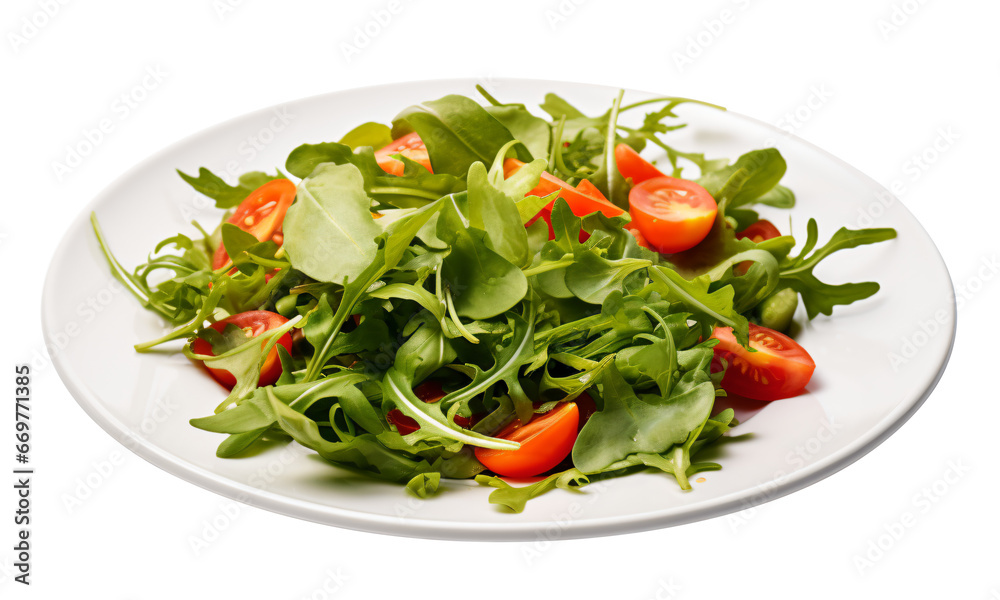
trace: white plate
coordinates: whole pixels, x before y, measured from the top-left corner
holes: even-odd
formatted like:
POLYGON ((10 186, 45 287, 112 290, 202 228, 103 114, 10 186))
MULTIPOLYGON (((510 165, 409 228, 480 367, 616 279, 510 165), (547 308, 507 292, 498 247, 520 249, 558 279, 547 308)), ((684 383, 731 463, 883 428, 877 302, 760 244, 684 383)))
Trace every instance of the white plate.
MULTIPOLYGON (((690 104, 677 109, 689 128, 670 134, 677 148, 733 158, 744 152, 769 145, 777 146, 789 163, 785 183, 797 193, 798 205, 791 213, 795 235, 802 235, 809 216, 818 219, 822 244, 841 225, 896 227, 898 240, 837 254, 822 264, 817 274, 831 282, 877 280, 883 287, 877 296, 806 324, 797 336, 818 364, 806 395, 771 404, 734 432, 754 435, 725 446, 714 458, 724 469, 702 475, 691 492, 682 492, 671 478, 653 473, 635 474, 588 487, 579 493, 557 490, 530 502, 523 514, 507 514, 486 501, 490 490, 468 482, 448 482, 443 493, 425 502, 409 497, 401 486, 374 481, 334 467, 297 445, 273 447, 250 458, 223 460, 214 455, 222 436, 193 429, 187 420, 209 414, 221 398, 218 385, 183 357, 166 353, 136 354, 131 344, 158 336, 165 326, 113 282, 90 228, 87 215, 94 209, 118 258, 129 268, 142 261, 156 242, 179 231, 192 233, 191 218, 214 225, 219 215, 175 174, 175 168, 194 173, 200 165, 231 174, 283 165, 288 152, 301 143, 335 140, 356 125, 369 120, 386 122, 407 105, 453 93, 475 95, 473 80, 402 83, 323 95, 243 116, 188 138, 138 165, 98 196, 67 232, 50 266, 43 298, 43 323, 57 370, 73 396, 100 426, 146 460, 179 477, 230 498, 303 519, 360 530, 429 538, 532 541, 540 535, 567 538, 623 533, 675 525, 745 509, 810 485, 858 459, 893 433, 926 399, 944 371, 954 339, 955 307, 949 274, 931 239, 906 209, 877 183, 823 151, 759 121, 690 104), (80 308, 91 301, 99 310, 80 308)), ((609 106, 615 91, 601 86, 521 80, 492 81, 494 95, 505 101, 537 105, 547 91, 557 92, 587 112, 598 114, 609 106)), ((768 213, 783 230, 789 226, 786 215, 768 213)), ((629 91, 626 103, 651 95, 629 91)))

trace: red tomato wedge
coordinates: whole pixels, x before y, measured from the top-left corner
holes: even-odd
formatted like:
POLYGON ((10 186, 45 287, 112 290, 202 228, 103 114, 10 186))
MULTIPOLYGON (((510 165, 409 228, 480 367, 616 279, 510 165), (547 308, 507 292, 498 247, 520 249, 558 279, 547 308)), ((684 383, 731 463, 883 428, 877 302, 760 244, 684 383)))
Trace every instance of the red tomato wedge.
MULTIPOLYGON (((446 395, 440 383, 429 379, 414 388, 414 394, 421 400, 428 403, 435 403, 439 401, 446 395)), ((406 415, 397 409, 392 409, 386 416, 388 422, 396 427, 399 434, 404 436, 421 428, 416 420, 406 415)), ((470 427, 478 420, 475 414, 472 418, 456 415, 455 423, 461 427, 466 428, 470 427)))
POLYGON ((580 192, 607 202, 607 198, 603 194, 593 183, 585 179, 579 182, 576 187, 576 190, 580 192))
MULTIPOLYGON (((231 324, 241 329, 251 337, 257 337, 288 322, 286 318, 276 313, 262 310, 238 313, 208 326, 216 331, 222 333, 227 325, 231 324)), ((277 345, 283 346, 290 353, 292 349, 292 339, 290 333, 285 333, 279 338, 277 343, 270 351, 265 359, 258 382, 258 386, 267 386, 276 382, 281 375, 282 369, 277 351, 277 345)), ((206 363, 206 368, 217 381, 226 388, 231 389, 236 385, 236 378, 228 371, 209 367, 206 363)), ((215 356, 211 345, 207 340, 197 337, 192 344, 191 349, 193 353, 202 355, 215 356)))
MULTIPOLYGON (((749 239, 755 243, 759 243, 763 241, 781 236, 780 231, 770 222, 766 220, 758 220, 743 230, 736 234, 737 239, 749 239)), ((736 265, 735 269, 736 275, 743 275, 749 270, 753 263, 752 261, 745 261, 736 265)))
POLYGON ((627 179, 631 179, 633 184, 638 184, 646 180, 666 176, 652 164, 641 157, 636 151, 626 144, 620 142, 615 149, 615 158, 618 169, 622 176, 627 179))
MULTIPOLYGON (((525 195, 543 197, 558 191, 558 197, 563 199, 568 203, 571 210, 576 216, 584 216, 598 211, 609 217, 619 216, 625 212, 605 198, 601 193, 591 182, 584 180, 575 189, 564 181, 544 171, 538 185, 525 195)), ((529 225, 539 218, 543 219, 549 226, 551 240, 555 238, 551 223, 551 214, 555 200, 541 210, 536 218, 531 221, 529 225)), ((522 161, 512 158, 507 158, 504 163, 504 177, 510 177, 524 165, 522 161)), ((585 232, 581 232, 581 242, 589 236, 585 232)))
MULTIPOLYGON (((254 190, 237 208, 228 221, 255 236, 258 241, 262 242, 272 239, 279 245, 284 241, 281 226, 286 213, 295 198, 296 185, 286 179, 275 179, 254 190)), ((221 243, 214 254, 212 266, 213 270, 223 267, 230 257, 221 243)))
POLYGON ((579 430, 580 411, 574 402, 565 402, 548 412, 534 417, 525 425, 517 419, 499 431, 494 437, 518 442, 522 445, 516 450, 497 450, 476 447, 475 452, 476 458, 486 467, 498 475, 519 478, 531 477, 546 472, 559 464, 571 451, 579 430))
POLYGON ((702 241, 711 229, 717 215, 717 204, 710 194, 698 184, 684 179, 663 176, 645 180, 632 188, 629 194, 630 214, 634 225, 653 248, 662 253, 675 253, 690 249, 702 241))
MULTIPOLYGON (((762 326, 751 324, 749 328, 750 347, 757 352, 751 352, 738 343, 729 327, 716 327, 711 337, 721 341, 714 348, 715 358, 726 360, 727 366, 721 385, 724 390, 755 400, 770 401, 792 397, 800 393, 808 383, 815 369, 815 363, 806 350, 788 336, 762 326)), ((722 369, 721 361, 713 361, 713 373, 722 369)))
POLYGON ((420 164, 430 171, 432 170, 428 152, 423 141, 415 131, 396 140, 375 152, 376 161, 383 170, 392 175, 402 176, 405 166, 403 162, 393 157, 396 153, 420 164))

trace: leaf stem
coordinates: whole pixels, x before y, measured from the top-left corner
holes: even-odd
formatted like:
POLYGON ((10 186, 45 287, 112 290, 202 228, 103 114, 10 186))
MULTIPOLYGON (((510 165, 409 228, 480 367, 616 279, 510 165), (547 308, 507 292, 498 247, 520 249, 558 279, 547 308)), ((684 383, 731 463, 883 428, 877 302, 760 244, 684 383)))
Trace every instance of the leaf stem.
POLYGON ((522 271, 525 277, 529 277, 550 271, 568 267, 574 263, 575 257, 571 254, 566 254, 563 257, 556 261, 541 264, 535 267, 528 268, 522 271))
POLYGON ((471 343, 478 344, 479 340, 465 328, 460 319, 455 308, 451 292, 449 287, 445 287, 445 296, 447 300, 447 308, 449 316, 463 337, 471 343))
POLYGON ((127 272, 111 252, 97 219, 95 212, 92 212, 90 217, 91 223, 101 249, 112 270, 113 275, 145 306, 150 306, 150 298, 136 283, 133 279, 131 274, 127 272))
POLYGON ((607 173, 607 198, 613 202, 616 197, 615 189, 617 169, 615 157, 615 142, 617 135, 617 122, 621 104, 624 94, 624 89, 620 89, 618 94, 613 103, 610 114, 605 143, 605 166, 607 173))
POLYGON ((703 101, 682 97, 674 97, 666 96, 648 99, 640 101, 621 107, 620 111, 626 111, 635 108, 650 104, 662 102, 670 102, 676 105, 687 103, 693 103, 724 111, 728 110, 724 107, 703 101))

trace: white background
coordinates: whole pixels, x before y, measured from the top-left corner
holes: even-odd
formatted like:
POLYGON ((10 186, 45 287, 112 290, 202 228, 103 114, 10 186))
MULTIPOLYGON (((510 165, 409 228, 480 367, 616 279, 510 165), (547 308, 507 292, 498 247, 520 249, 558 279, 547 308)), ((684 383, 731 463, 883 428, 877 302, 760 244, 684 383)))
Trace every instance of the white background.
MULTIPOLYGON (((518 595, 611 598, 845 597, 1000 598, 996 461, 1000 448, 994 416, 996 391, 990 384, 995 327, 997 236, 998 49, 995 31, 1000 5, 987 1, 847 0, 831 3, 784 0, 718 0, 686 4, 653 1, 361 2, 210 0, 161 2, 6 0, 0 18, 3 116, 0 245, 5 342, 0 349, 2 373, 18 362, 36 361, 33 462, 35 466, 33 586, 12 582, 13 494, 6 474, 0 496, 0 596, 53 598, 88 590, 100 598, 250 597, 289 598, 439 597, 443 594, 496 598, 518 595), (88 200, 132 165, 174 141, 232 116, 304 96, 391 81, 453 77, 553 78, 623 86, 703 99, 787 127, 895 190, 940 246, 961 297, 958 338, 950 368, 926 405, 891 439, 849 468, 805 490, 744 513, 661 531, 591 540, 529 544, 437 542, 372 535, 315 525, 232 503, 162 472, 124 450, 84 415, 45 360, 38 307, 45 268, 63 231, 88 200), (60 177, 52 165, 105 118, 113 127, 76 168, 60 177), (189 542, 213 521, 224 526, 206 550, 196 553, 189 542), (87 478, 100 483, 83 500, 69 504, 87 478), (122 109, 123 92, 143 99, 122 109), (366 26, 377 33, 368 41, 357 36, 366 26)), ((13 409, 0 408, 0 471, 8 472, 13 409)))

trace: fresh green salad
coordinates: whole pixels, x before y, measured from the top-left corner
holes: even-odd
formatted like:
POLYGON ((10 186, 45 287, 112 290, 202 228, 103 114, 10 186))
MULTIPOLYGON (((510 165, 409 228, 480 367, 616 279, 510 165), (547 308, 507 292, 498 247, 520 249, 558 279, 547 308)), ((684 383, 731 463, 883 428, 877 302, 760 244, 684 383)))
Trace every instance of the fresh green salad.
POLYGON ((688 491, 692 474, 721 467, 698 456, 735 426, 733 397, 771 402, 803 393, 816 366, 806 350, 787 335, 800 304, 809 319, 877 293, 877 282, 826 284, 812 273, 819 262, 836 251, 895 238, 894 229, 837 230, 823 246, 812 218, 796 253, 796 239, 759 217, 753 207, 793 208, 795 195, 780 183, 787 165, 775 148, 749 151, 733 161, 667 145, 670 132, 682 127, 674 110, 692 100, 666 97, 625 104, 620 92, 605 113, 589 116, 558 95, 547 94, 538 111, 500 102, 481 88, 482 101, 454 94, 405 108, 389 124, 363 123, 337 141, 300 145, 274 174, 250 171, 232 185, 205 168, 181 177, 225 213, 212 232, 195 222, 198 236, 178 234, 157 244, 146 262, 128 271, 113 255, 94 215, 94 230, 113 272, 143 305, 174 327, 158 339, 135 345, 140 353, 174 340, 187 340, 183 352, 226 388, 213 414, 190 421, 199 430, 225 434, 216 455, 236 459, 262 441, 296 441, 338 466, 399 483, 421 498, 441 493, 441 479, 469 479, 494 488, 489 501, 519 513, 528 500, 556 487, 569 489, 643 470, 662 472, 688 491), (639 110, 643 119, 618 119, 639 110), (663 157, 655 165, 639 153, 663 157))

